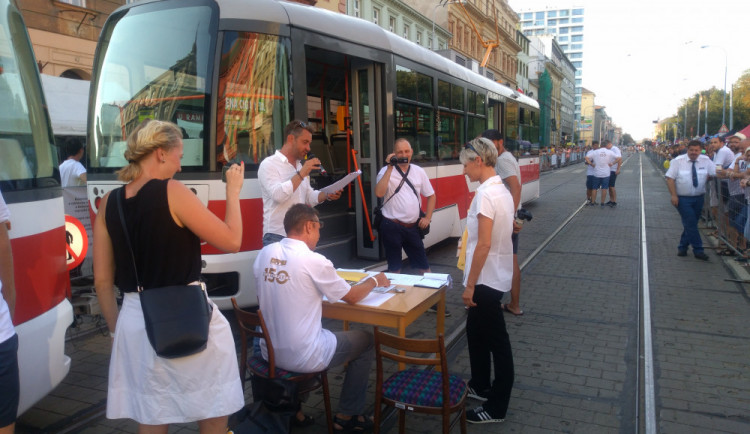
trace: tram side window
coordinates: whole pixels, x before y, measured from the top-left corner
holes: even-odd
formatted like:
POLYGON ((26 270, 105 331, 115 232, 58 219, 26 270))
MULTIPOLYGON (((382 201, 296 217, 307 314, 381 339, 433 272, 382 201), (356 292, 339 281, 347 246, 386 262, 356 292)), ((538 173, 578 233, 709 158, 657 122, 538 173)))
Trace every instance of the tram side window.
POLYGON ((483 131, 487 129, 487 121, 485 115, 485 95, 481 93, 472 90, 468 90, 467 95, 467 100, 468 124, 467 137, 471 138, 479 136, 483 131))
POLYGON ((289 93, 290 73, 288 61, 289 46, 286 40, 277 36, 246 32, 225 32, 219 71, 219 89, 217 113, 217 166, 221 167, 227 163, 245 161, 246 170, 256 170, 263 159, 271 155, 283 145, 283 128, 289 121, 289 93))
POLYGON ((440 160, 457 160, 465 140, 464 127, 464 117, 463 113, 456 113, 448 111, 440 110, 438 123, 439 127, 438 136, 438 155, 440 160))
POLYGON ((414 153, 412 158, 416 161, 433 161, 436 157, 435 153, 434 138, 433 78, 397 64, 395 116, 396 138, 406 138, 411 143, 414 153))
POLYGON ((396 138, 406 138, 413 147, 413 161, 430 161, 435 160, 435 154, 432 125, 434 125, 434 110, 430 108, 421 107, 411 104, 397 102, 395 112, 396 138))

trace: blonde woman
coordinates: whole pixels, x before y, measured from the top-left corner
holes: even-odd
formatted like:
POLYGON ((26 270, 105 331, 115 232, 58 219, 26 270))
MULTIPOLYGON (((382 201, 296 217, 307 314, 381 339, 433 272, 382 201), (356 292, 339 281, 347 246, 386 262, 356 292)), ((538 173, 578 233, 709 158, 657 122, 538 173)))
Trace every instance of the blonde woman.
MULTIPOLYGON (((94 226, 94 270, 96 291, 104 318, 114 339, 109 372, 107 418, 130 418, 139 423, 139 433, 167 433, 169 423, 197 422, 201 433, 226 433, 228 415, 245 405, 230 326, 215 304, 210 324, 207 348, 200 353, 176 359, 165 359, 156 355, 148 340, 130 256, 117 207, 119 188, 103 197, 94 226), (122 308, 118 313, 115 297, 115 284, 124 294, 122 308)), ((138 270, 138 276, 145 289, 187 284, 199 280, 201 267, 200 245, 201 239, 226 252, 238 252, 241 243, 242 229, 239 196, 244 177, 244 165, 233 165, 227 172, 225 220, 220 220, 183 184, 170 178, 180 171, 183 147, 181 130, 175 124, 161 121, 145 121, 129 135, 124 156, 129 164, 118 172, 120 180, 126 182, 122 207, 138 270)))
POLYGON ((501 307, 501 299, 511 288, 513 272, 513 254, 511 236, 513 229, 514 203, 511 195, 494 169, 497 157, 497 150, 492 142, 484 138, 477 138, 468 143, 459 157, 469 181, 481 183, 470 206, 467 217, 467 241, 464 280, 465 290, 462 297, 468 311, 466 330, 472 379, 468 382, 468 397, 483 401, 483 405, 467 412, 467 420, 471 423, 503 422, 507 411, 514 378, 514 368, 510 343, 501 307), (494 378, 491 382, 491 366, 494 361, 494 378))

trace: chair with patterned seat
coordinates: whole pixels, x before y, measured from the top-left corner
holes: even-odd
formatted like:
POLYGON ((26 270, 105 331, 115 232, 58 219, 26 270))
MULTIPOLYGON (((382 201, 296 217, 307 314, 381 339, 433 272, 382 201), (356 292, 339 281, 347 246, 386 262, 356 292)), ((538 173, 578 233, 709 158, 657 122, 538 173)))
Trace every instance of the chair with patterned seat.
POLYGON ((462 378, 448 373, 446 354, 443 334, 439 335, 436 339, 415 339, 403 338, 379 331, 376 326, 375 331, 375 346, 377 371, 375 409, 375 434, 379 432, 383 404, 394 407, 399 412, 399 433, 403 434, 405 429, 405 410, 423 413, 442 415, 442 433, 447 434, 460 421, 461 433, 466 434, 466 423, 465 400, 468 388, 462 378), (404 363, 409 365, 432 366, 437 369, 428 369, 412 367, 396 372, 384 380, 383 359, 389 359, 397 363, 404 363), (410 356, 409 354, 434 354, 429 358, 410 356), (451 415, 457 412, 457 417, 451 422, 451 415))
POLYGON ((327 425, 329 434, 333 434, 333 424, 329 388, 326 370, 310 373, 299 373, 285 370, 276 366, 273 345, 268 333, 262 312, 258 308, 257 312, 252 312, 241 309, 237 304, 236 299, 232 297, 232 304, 239 328, 241 344, 239 364, 240 376, 244 390, 248 370, 254 376, 271 379, 282 379, 298 383, 298 394, 304 394, 321 387, 323 391, 327 425), (254 354, 248 358, 248 340, 253 338, 265 339, 268 358, 268 362, 259 354, 254 354))

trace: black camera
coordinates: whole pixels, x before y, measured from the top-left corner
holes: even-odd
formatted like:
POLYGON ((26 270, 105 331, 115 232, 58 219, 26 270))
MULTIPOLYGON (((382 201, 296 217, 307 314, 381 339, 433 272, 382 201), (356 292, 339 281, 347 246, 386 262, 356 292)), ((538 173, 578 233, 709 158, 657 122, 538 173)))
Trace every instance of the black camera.
POLYGON ((408 158, 403 157, 399 158, 398 158, 394 156, 389 160, 390 165, 394 166, 398 164, 405 164, 409 162, 408 158))
POLYGON ((531 221, 533 217, 531 213, 523 208, 521 208, 517 210, 515 219, 517 224, 522 225, 524 221, 531 221))

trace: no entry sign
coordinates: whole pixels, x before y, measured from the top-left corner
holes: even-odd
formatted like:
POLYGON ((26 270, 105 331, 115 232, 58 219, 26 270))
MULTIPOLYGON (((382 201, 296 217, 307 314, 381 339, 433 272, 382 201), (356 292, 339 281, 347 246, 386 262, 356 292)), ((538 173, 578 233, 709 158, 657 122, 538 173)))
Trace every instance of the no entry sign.
POLYGON ((74 269, 82 263, 86 256, 88 245, 88 236, 82 223, 77 219, 67 214, 65 217, 66 243, 66 247, 67 269, 70 270, 74 269))

